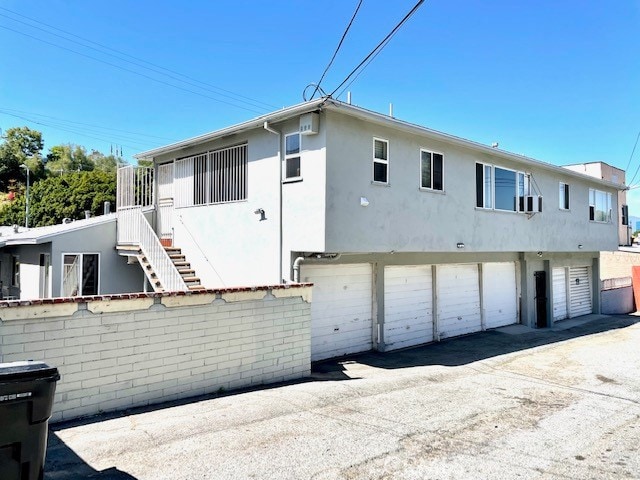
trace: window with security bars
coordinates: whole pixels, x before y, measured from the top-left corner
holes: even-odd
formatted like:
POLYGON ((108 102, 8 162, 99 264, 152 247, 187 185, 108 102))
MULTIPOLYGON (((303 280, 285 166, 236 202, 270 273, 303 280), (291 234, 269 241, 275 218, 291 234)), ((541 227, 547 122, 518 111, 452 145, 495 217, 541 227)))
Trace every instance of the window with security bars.
POLYGON ((244 200, 247 198, 248 169, 247 158, 247 144, 207 152, 176 160, 175 165, 175 207, 186 207, 200 205, 226 203, 244 200))

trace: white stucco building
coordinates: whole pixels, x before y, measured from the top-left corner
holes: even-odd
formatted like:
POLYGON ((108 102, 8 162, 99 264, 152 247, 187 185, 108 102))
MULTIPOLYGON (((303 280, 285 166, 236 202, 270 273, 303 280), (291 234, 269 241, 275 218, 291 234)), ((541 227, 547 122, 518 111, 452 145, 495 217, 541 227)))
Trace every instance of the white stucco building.
MULTIPOLYGON (((408 123, 326 97, 288 108, 234 126, 139 154, 139 160, 153 160, 155 184, 150 201, 135 201, 138 178, 131 168, 120 173, 118 208, 119 246, 158 250, 159 244, 178 246, 205 287, 313 281, 312 326, 312 360, 372 349, 390 350, 514 323, 543 327, 558 320, 599 311, 599 252, 618 248, 618 190, 624 186, 408 123), (158 238, 150 238, 142 217, 144 207, 154 211, 151 223, 158 238)), ((186 288, 161 252, 149 262, 156 288, 186 288)))

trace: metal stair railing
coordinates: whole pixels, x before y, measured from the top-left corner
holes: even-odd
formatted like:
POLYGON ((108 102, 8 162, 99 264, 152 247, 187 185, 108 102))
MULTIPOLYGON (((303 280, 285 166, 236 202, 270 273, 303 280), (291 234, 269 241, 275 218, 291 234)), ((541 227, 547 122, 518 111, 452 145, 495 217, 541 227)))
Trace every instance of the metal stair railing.
POLYGON ((142 206, 118 208, 118 230, 117 239, 118 245, 134 245, 139 247, 154 271, 164 291, 185 291, 189 289, 149 223, 142 212, 142 206))

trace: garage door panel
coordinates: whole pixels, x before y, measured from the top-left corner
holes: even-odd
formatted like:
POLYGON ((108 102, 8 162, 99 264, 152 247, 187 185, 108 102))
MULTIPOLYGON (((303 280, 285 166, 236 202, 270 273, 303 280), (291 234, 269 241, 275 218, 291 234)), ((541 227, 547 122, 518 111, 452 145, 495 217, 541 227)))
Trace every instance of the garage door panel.
POLYGON ((446 338, 482 330, 481 329, 480 298, 478 275, 478 268, 476 264, 469 265, 445 265, 438 267, 437 273, 438 331, 441 338, 446 338))
POLYGON ((592 313, 591 285, 590 278, 590 267, 585 266, 581 267, 569 267, 570 311, 571 318, 592 313))
POLYGON ((495 328, 518 323, 517 293, 516 272, 516 266, 514 262, 483 263, 483 303, 485 318, 485 328, 495 328))
POLYGON ((427 265, 412 266, 385 266, 384 321, 384 333, 385 349, 390 350, 422 344, 433 340, 433 303, 431 266, 427 265))
POLYGON ((325 265, 301 265, 301 276, 305 281, 314 283, 311 311, 311 360, 315 361, 338 356, 370 350, 372 346, 372 264, 325 265))

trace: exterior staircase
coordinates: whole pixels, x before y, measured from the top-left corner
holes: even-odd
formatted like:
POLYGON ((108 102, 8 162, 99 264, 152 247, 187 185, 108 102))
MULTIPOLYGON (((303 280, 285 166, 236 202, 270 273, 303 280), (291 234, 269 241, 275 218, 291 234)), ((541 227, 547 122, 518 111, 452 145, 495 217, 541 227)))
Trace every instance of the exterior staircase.
MULTIPOLYGON (((195 271, 192 269, 190 264, 182 253, 180 248, 165 246, 164 249, 189 290, 193 291, 206 289, 201 285, 200 278, 195 275, 195 271)), ((139 246, 135 245, 117 245, 118 254, 131 258, 135 258, 142 268, 144 273, 155 292, 163 292, 165 289, 153 268, 153 266, 139 246)))
POLYGON ((199 290, 203 290, 206 288, 201 285, 200 278, 195 275, 195 270, 191 268, 191 266, 179 247, 171 247, 165 246, 164 248, 172 262, 180 274, 184 282, 191 291, 199 290))

